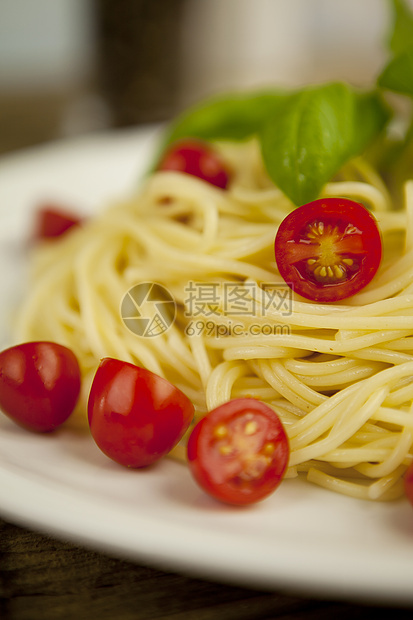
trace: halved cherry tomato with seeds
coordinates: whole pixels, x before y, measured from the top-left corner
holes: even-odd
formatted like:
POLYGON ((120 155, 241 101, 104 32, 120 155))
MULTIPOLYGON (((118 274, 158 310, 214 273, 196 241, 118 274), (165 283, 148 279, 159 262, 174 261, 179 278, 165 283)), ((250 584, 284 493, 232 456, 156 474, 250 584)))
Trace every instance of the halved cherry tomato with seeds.
POLYGON ((81 381, 79 364, 75 355, 70 349, 56 343, 40 341, 41 342, 28 342, 11 347, 0 353, 0 407, 4 413, 20 425, 30 430, 41 432, 49 432, 63 424, 71 414, 79 397, 81 381))
POLYGON ((173 144, 167 151, 159 165, 159 170, 165 170, 176 171, 186 173, 199 178, 211 184, 223 189, 227 187, 229 180, 229 173, 224 163, 219 155, 209 144, 193 139, 186 139, 173 144))
POLYGON ((130 363, 106 357, 101 362, 93 380, 88 403, 88 419, 91 433, 98 447, 111 459, 126 467, 139 468, 149 465, 167 454, 180 440, 191 423, 194 412, 194 407, 186 395, 165 379, 148 370, 130 363))
POLYGON ((273 492, 279 485, 287 468, 289 457, 289 445, 287 435, 277 414, 267 404, 252 398, 240 398, 228 402, 214 409, 198 422, 188 440, 187 452, 189 467, 196 481, 208 494, 221 501, 236 505, 250 504, 263 499, 273 492))
POLYGON ((334 302, 350 297, 366 286, 372 279, 376 273, 382 257, 382 245, 380 232, 374 216, 362 205, 346 198, 327 198, 314 201, 295 209, 281 222, 275 238, 275 257, 280 274, 291 288, 303 297, 319 302, 334 302))

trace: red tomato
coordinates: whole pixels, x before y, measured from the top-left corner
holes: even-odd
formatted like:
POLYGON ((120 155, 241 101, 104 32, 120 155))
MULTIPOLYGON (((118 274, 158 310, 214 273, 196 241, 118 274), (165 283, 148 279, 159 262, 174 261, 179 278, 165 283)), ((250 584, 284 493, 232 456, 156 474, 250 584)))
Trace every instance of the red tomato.
POLYGON ((7 349, 0 353, 0 408, 11 418, 20 425, 34 431, 43 432, 52 431, 66 421, 72 412, 78 399, 81 381, 79 366, 76 358, 71 350, 61 345, 51 342, 28 342, 7 349))
POLYGON ((404 479, 404 483, 405 493, 408 499, 413 506, 413 462, 408 468, 405 474, 404 479))
POLYGON ((289 459, 289 445, 286 433, 278 417, 270 407, 260 401, 250 398, 240 398, 228 402, 214 409, 198 422, 189 438, 187 449, 189 467, 195 479, 202 488, 213 497, 227 503, 241 505, 253 503, 263 499, 275 490, 283 478, 289 459))
POLYGON ((168 453, 179 441, 189 426, 194 414, 194 408, 191 402, 179 389, 163 378, 145 369, 126 362, 106 357, 101 362, 93 380, 88 403, 88 417, 91 433, 98 447, 110 458, 122 465, 135 468, 144 467, 156 461, 168 453))
POLYGON ((229 173, 219 155, 207 143, 192 139, 188 139, 177 142, 171 146, 164 156, 159 166, 159 170, 168 170, 182 172, 195 176, 211 184, 223 189, 227 187, 229 180, 229 173))
POLYGON ((74 226, 78 226, 81 222, 80 218, 74 214, 53 205, 45 205, 38 210, 37 214, 35 234, 35 238, 40 239, 45 239, 58 237, 74 226))
POLYGON ((275 237, 275 256, 279 272, 289 286, 297 293, 306 298, 319 302, 334 302, 350 297, 359 291, 371 281, 379 266, 382 254, 381 236, 374 216, 362 205, 346 198, 327 198, 314 201, 295 209, 282 222, 275 237))

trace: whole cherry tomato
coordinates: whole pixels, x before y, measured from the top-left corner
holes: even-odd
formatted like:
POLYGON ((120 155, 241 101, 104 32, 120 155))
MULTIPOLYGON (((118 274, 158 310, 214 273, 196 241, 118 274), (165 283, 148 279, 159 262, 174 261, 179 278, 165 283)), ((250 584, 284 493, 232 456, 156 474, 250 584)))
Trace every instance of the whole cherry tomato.
POLYGON ((413 462, 408 468, 405 474, 404 479, 404 483, 405 493, 408 499, 413 506, 413 462))
POLYGON ((362 289, 372 280, 380 264, 382 253, 381 235, 374 217, 363 205, 345 198, 326 198, 314 201, 295 209, 282 221, 275 238, 275 257, 280 274, 291 288, 303 297, 319 302, 334 302, 350 297, 362 289))
POLYGON ((0 407, 2 411, 20 425, 34 431, 43 432, 52 431, 66 421, 72 412, 77 402, 79 396, 81 380, 77 358, 71 350, 61 345, 51 342, 28 342, 6 349, 0 353, 0 407))
POLYGON ((168 170, 186 173, 199 178, 211 184, 223 189, 227 187, 229 180, 229 173, 224 163, 219 155, 209 144, 193 139, 186 139, 173 144, 166 152, 159 166, 159 170, 168 170))
POLYGON ((192 421, 194 408, 191 402, 179 389, 163 378, 146 369, 134 365, 130 363, 106 357, 101 362, 94 377, 88 401, 88 417, 91 433, 98 447, 110 458, 122 465, 134 468, 144 467, 156 461, 168 453, 180 440, 192 421))
POLYGON ((75 226, 77 226, 81 223, 81 219, 76 215, 60 207, 51 204, 49 205, 45 205, 38 209, 36 216, 35 231, 35 239, 48 239, 58 237, 75 226))
POLYGON ((264 403, 252 398, 240 398, 228 402, 214 409, 198 422, 188 440, 187 452, 189 467, 196 481, 208 494, 221 501, 237 505, 250 504, 263 499, 273 492, 281 482, 288 464, 289 456, 289 445, 287 435, 276 413, 264 403))

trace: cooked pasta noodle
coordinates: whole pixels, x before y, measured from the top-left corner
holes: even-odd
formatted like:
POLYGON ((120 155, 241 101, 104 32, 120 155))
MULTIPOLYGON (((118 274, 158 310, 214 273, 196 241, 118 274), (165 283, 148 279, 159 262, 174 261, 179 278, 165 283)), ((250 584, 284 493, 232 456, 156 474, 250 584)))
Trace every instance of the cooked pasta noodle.
MULTIPOLYGON (((223 191, 189 175, 160 171, 146 179, 138 191, 56 242, 45 243, 36 250, 32 287, 16 322, 19 339, 49 339, 68 345, 78 356, 84 377, 84 396, 76 414, 78 421, 85 420, 85 404, 89 385, 100 358, 110 356, 139 364, 171 380, 194 401, 197 419, 230 398, 249 396, 263 400, 280 415, 289 437, 291 452, 287 477, 306 476, 309 481, 335 491, 366 499, 391 499, 402 493, 402 476, 413 456, 413 182, 406 184, 404 210, 395 211, 385 185, 366 161, 359 159, 348 165, 337 179, 325 186, 322 196, 342 196, 360 200, 375 213, 383 234, 384 252, 381 268, 369 286, 345 302, 324 304, 310 302, 293 295, 279 275, 274 260, 273 245, 276 228, 294 205, 267 178, 256 143, 218 145, 234 174, 229 190, 223 191), (154 338, 135 336, 121 321, 120 304, 126 292, 139 282, 154 282, 166 287, 176 301, 177 315, 170 328, 154 338), (236 293, 231 313, 224 292, 236 293)), ((185 458, 182 444, 174 452, 175 457, 185 458)))

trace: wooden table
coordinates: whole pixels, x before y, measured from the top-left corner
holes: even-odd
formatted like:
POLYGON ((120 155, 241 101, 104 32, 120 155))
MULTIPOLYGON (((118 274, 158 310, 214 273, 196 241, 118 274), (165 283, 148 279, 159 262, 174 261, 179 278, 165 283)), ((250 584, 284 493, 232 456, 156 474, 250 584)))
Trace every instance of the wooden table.
POLYGON ((309 599, 293 593, 268 592, 221 584, 163 571, 119 559, 29 530, 0 520, 0 620, 153 620, 258 620, 269 619, 313 620, 376 619, 378 612, 386 612, 393 618, 411 620, 413 609, 381 607, 355 603, 309 599))

